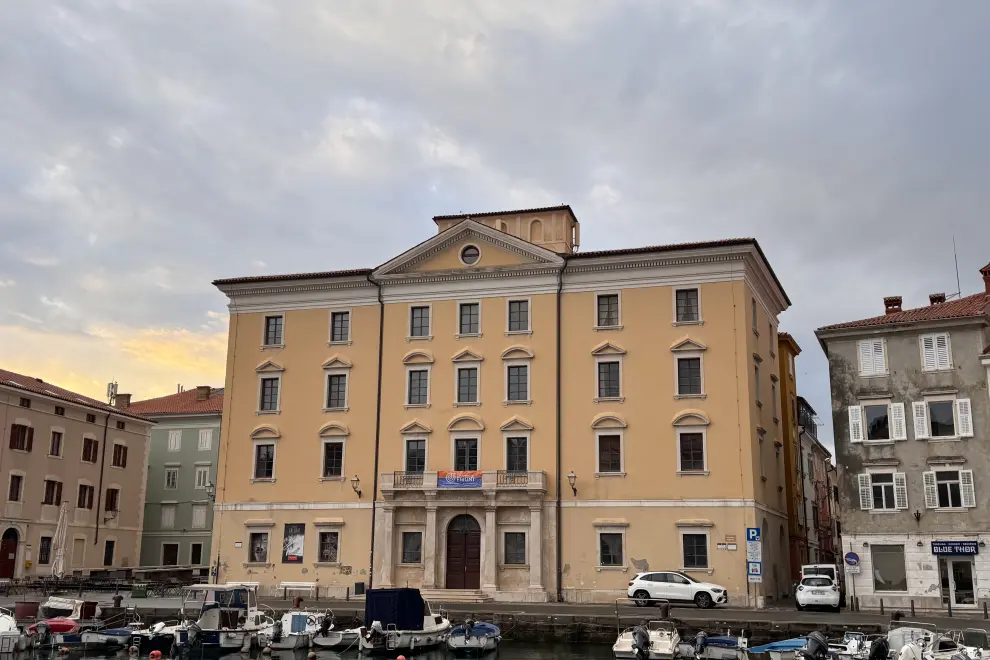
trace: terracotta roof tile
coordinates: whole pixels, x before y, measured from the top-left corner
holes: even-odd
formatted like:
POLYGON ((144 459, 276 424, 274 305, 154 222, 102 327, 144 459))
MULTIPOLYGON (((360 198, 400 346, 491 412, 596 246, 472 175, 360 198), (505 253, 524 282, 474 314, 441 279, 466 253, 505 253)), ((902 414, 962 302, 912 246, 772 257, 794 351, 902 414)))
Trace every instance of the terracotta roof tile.
POLYGON ((130 417, 144 421, 151 421, 130 410, 120 410, 98 400, 76 393, 46 382, 39 378, 27 376, 6 370, 0 369, 0 385, 2 385, 64 401, 71 404, 81 405, 107 412, 112 412, 118 415, 130 417))
POLYGON ((567 210, 577 220, 576 216, 569 205, 564 204, 555 206, 512 210, 487 212, 456 214, 450 215, 440 215, 432 217, 434 221, 464 218, 475 218, 484 217, 505 216, 567 210))
POLYGON ((211 283, 215 286, 233 284, 256 282, 280 281, 329 278, 350 276, 367 275, 371 273, 373 269, 367 268, 332 271, 304 273, 238 277, 215 280, 211 283))
POLYGON ((197 389, 193 388, 180 393, 141 401, 133 402, 127 410, 151 417, 162 415, 178 415, 221 414, 223 406, 224 388, 212 388, 209 397, 201 401, 197 399, 197 389))
POLYGON ((865 319, 826 326, 819 328, 817 332, 841 329, 890 325, 981 316, 987 314, 987 309, 990 304, 990 295, 983 293, 973 295, 942 303, 893 313, 865 319))

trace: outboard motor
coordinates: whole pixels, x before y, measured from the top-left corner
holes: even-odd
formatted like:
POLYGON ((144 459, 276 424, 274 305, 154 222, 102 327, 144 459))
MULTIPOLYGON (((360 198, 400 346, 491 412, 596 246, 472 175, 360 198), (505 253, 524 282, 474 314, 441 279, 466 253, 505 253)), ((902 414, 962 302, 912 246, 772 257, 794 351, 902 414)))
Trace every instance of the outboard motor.
POLYGON ((473 627, 475 623, 472 619, 467 619, 464 624, 464 629, 465 631, 464 636, 466 642, 470 640, 472 636, 473 627))
POLYGON ((319 630, 319 636, 325 637, 329 634, 331 627, 333 623, 333 619, 331 615, 327 615, 322 618, 319 630))
POLYGON ((868 660, 888 660, 890 648, 886 636, 882 636, 875 639, 871 642, 870 648, 868 656, 868 660))
POLYGON ((818 631, 814 631, 808 635, 805 648, 800 649, 796 652, 796 656, 805 660, 827 660, 828 656, 828 642, 824 635, 818 631))
POLYGON ((633 639, 632 648, 636 656, 637 660, 648 660, 651 643, 648 630, 643 626, 636 626, 633 630, 632 635, 633 639))
POLYGON ((48 624, 43 621, 37 624, 36 629, 38 637, 37 646, 45 646, 50 645, 52 641, 51 630, 48 624))
POLYGON ((278 642, 282 640, 283 632, 282 624, 280 620, 274 622, 272 629, 271 641, 278 642))
POLYGON ((694 648, 694 655, 696 659, 702 657, 707 646, 707 635, 704 631, 700 631, 695 635, 694 648))

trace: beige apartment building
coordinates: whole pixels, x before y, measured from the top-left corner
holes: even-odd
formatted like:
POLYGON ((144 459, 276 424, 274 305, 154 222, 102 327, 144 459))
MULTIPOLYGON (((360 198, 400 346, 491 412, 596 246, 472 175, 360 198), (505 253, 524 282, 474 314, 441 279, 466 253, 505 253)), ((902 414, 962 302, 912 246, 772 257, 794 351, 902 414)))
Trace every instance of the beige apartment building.
POLYGON ((151 421, 38 379, 0 369, 0 417, 5 438, 0 449, 0 471, 6 482, 6 499, 0 520, 0 579, 50 576, 61 552, 65 575, 85 575, 134 567, 139 563, 151 421), (66 532, 60 549, 57 531, 60 514, 64 508, 66 532))
POLYGON ((437 234, 373 269, 227 279, 215 283, 230 299, 230 329, 213 546, 221 561, 219 579, 274 585, 302 581, 339 594, 359 581, 374 586, 412 586, 454 597, 514 601, 607 601, 624 595, 629 579, 640 570, 680 570, 728 588, 731 603, 755 604, 787 594, 789 573, 782 445, 777 398, 777 318, 790 303, 755 239, 748 239, 579 253, 580 224, 569 206, 435 218, 437 234), (752 584, 747 576, 745 529, 762 528, 764 577, 752 584))

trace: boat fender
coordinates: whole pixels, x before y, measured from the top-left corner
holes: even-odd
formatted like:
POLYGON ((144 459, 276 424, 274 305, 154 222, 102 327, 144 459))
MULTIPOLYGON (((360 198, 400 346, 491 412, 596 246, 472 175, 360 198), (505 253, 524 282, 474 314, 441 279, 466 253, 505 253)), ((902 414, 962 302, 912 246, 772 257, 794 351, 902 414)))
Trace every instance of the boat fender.
POLYGON ((71 652, 69 648, 65 646, 61 646, 59 649, 59 654, 62 655, 67 655, 71 652))
POLYGON ((270 646, 266 646, 263 650, 262 648, 262 654, 267 655, 271 655, 272 651, 271 647, 270 646))
POLYGON ((308 660, 315 660, 317 657, 316 653, 312 651, 310 651, 307 656, 308 660))
MULTIPOLYGON (((162 656, 162 652, 158 650, 154 650, 149 653, 149 660, 161 660, 162 656)), ((134 648, 136 647, 131 647, 134 648)))
POLYGON ((400 655, 395 659, 398 660, 407 660, 405 656, 404 655, 400 655))
POLYGON ((139 648, 135 645, 131 645, 128 649, 128 653, 129 657, 133 658, 137 657, 139 652, 139 648))

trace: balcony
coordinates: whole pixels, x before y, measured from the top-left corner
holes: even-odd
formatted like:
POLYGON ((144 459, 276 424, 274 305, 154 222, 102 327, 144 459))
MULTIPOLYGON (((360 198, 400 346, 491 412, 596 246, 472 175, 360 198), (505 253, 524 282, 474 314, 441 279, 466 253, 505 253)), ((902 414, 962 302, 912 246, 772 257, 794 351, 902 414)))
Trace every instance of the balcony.
POLYGON ((547 479, 545 471, 523 471, 487 470, 481 472, 480 482, 465 481, 454 485, 440 479, 438 472, 386 472, 381 475, 381 490, 386 491, 462 490, 485 491, 514 491, 547 492, 547 479))

